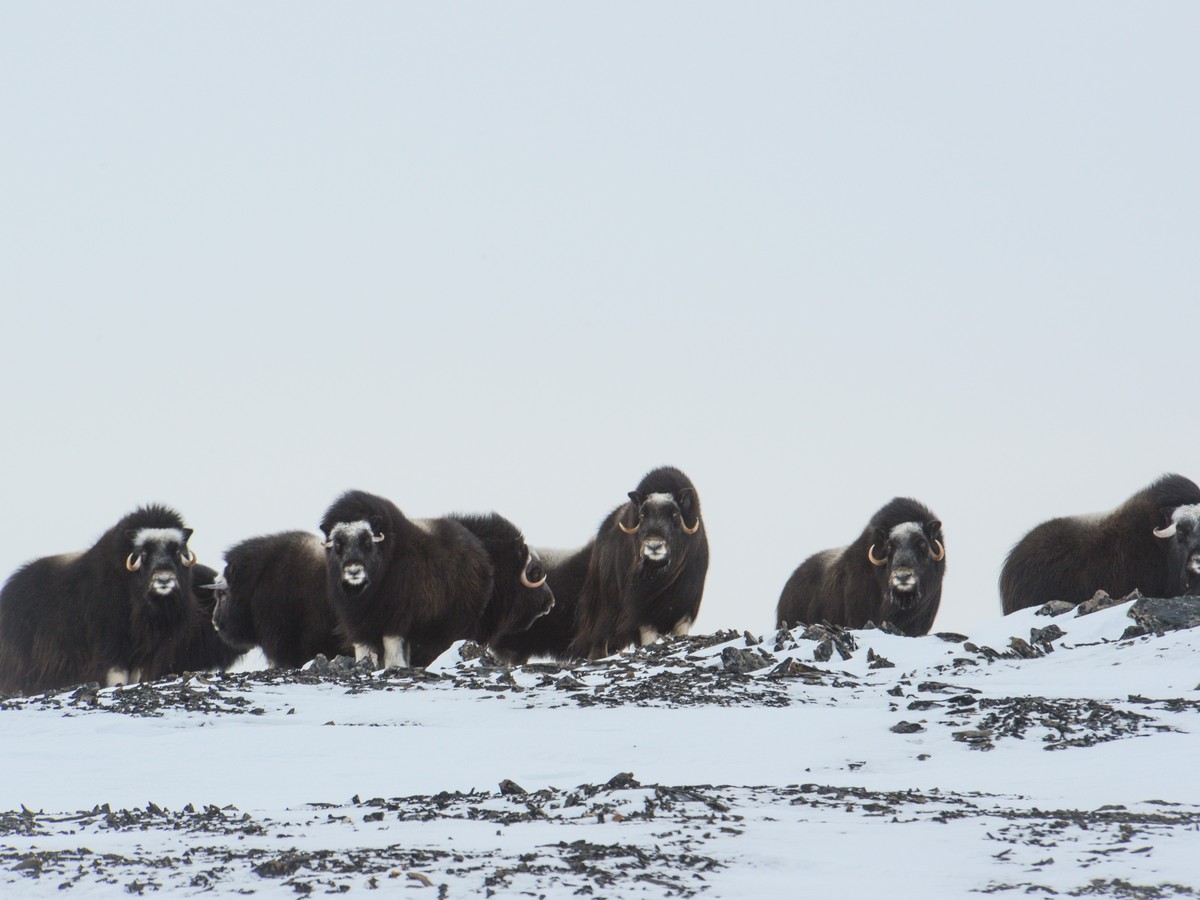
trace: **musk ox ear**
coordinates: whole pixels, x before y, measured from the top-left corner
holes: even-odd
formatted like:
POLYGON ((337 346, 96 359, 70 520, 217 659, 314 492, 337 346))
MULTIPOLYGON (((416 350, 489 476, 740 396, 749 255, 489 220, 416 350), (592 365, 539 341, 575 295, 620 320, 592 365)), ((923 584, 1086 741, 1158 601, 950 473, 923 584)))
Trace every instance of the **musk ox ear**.
POLYGON ((699 503, 698 498, 694 489, 689 487, 681 490, 677 496, 677 502, 686 520, 692 521, 699 516, 699 503))
POLYGON ((699 529, 700 519, 699 501, 694 489, 689 487, 681 490, 676 498, 680 511, 682 528, 686 534, 693 534, 699 529))
POLYGON ((923 530, 929 542, 942 538, 942 522, 935 519, 924 523, 923 530))
POLYGON ((183 543, 186 544, 194 533, 194 529, 188 528, 182 528, 183 538, 184 538, 183 543))
POLYGON ((625 534, 633 534, 637 532, 641 523, 640 507, 644 499, 638 491, 631 491, 628 495, 630 503, 627 509, 624 505, 618 513, 616 523, 625 534))

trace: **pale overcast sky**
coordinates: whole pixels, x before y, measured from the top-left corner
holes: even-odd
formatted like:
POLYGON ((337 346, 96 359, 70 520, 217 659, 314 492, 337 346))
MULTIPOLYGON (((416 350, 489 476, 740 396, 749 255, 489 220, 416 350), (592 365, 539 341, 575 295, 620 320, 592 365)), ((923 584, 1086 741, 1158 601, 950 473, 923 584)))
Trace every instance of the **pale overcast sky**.
POLYGON ((937 630, 963 630, 1000 614, 995 580, 1006 551, 1031 525, 1055 515, 1110 508, 1166 470, 1200 478, 1192 371, 1200 268, 1200 7, 1190 3, 289 3, 6 3, 0 13, 0 266, 3 457, 0 578, 30 558, 84 547, 138 503, 169 502, 188 518, 201 560, 217 566, 227 545, 261 532, 315 527, 329 501, 349 486, 385 494, 411 515, 495 509, 521 525, 534 545, 579 546, 649 468, 670 462, 692 475, 705 510, 713 557, 698 629, 770 629, 779 592, 794 567, 812 552, 850 542, 876 509, 895 494, 916 496, 944 519, 949 567, 937 630))

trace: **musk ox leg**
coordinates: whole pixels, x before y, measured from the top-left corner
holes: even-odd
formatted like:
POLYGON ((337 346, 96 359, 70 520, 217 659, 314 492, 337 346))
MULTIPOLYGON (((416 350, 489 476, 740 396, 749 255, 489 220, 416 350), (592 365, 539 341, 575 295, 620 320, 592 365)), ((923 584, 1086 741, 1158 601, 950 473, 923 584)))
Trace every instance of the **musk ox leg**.
POLYGON ((378 657, 372 649, 370 645, 363 643, 354 643, 355 658, 356 662, 360 662, 364 659, 369 659, 373 666, 377 666, 379 662, 378 657))
POLYGON ((685 617, 675 624, 674 628, 672 630, 672 635, 677 636, 687 636, 690 632, 693 622, 690 617, 685 617))
POLYGON ((106 675, 106 686, 111 687, 130 684, 130 674, 127 670, 111 668, 106 675))
POLYGON ((640 642, 641 646, 649 645, 658 639, 659 634, 653 626, 640 626, 640 642))
POLYGON ((383 664, 385 668, 397 667, 404 668, 408 667, 408 655, 406 642, 400 636, 386 635, 383 638, 383 647, 384 655, 383 664))

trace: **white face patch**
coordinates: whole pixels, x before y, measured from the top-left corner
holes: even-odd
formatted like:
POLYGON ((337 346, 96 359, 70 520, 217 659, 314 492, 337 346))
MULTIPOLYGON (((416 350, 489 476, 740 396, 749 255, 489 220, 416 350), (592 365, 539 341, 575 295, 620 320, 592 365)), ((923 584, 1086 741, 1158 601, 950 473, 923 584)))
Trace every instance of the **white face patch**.
POLYGON ((1200 503, 1177 507, 1172 513, 1172 522, 1177 523, 1184 520, 1189 520, 1194 524, 1200 521, 1200 503))
POLYGON ((340 535, 352 540, 364 531, 373 536, 373 531, 369 523, 363 519, 358 521, 345 523, 338 523, 331 530, 329 536, 331 540, 340 535))
POLYGON ((134 535, 133 542, 135 549, 140 550, 146 543, 151 542, 162 544, 173 542, 182 546, 185 542, 185 537, 181 529, 174 528, 145 528, 140 530, 134 535))
POLYGON ((907 535, 919 535, 923 536, 923 530, 919 522, 906 522, 893 527, 890 532, 889 538, 894 541, 898 540, 907 535))
POLYGON ((354 563, 344 567, 342 577, 344 582, 353 586, 358 586, 362 584, 366 581, 367 575, 365 567, 360 564, 354 563))

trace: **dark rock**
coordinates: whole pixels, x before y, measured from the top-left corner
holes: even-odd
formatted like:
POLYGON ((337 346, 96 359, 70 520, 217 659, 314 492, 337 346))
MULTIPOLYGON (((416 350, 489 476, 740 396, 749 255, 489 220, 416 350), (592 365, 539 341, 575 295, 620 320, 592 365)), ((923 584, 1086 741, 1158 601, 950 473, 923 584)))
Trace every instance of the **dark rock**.
POLYGON ((826 662, 831 659, 833 652, 833 642, 830 640, 824 640, 819 643, 813 652, 814 659, 819 662, 826 662))
POLYGON ((1119 640, 1126 640, 1144 636, 1148 634, 1149 632, 1137 625, 1130 625, 1125 630, 1119 640))
POLYGON ((1200 625, 1200 597, 1194 596, 1171 598, 1140 598, 1131 607, 1128 614, 1145 632, 1161 633, 1169 631, 1190 629, 1200 625))
POLYGON ((822 674, 821 670, 797 661, 789 657, 769 672, 769 677, 776 678, 804 677, 819 680, 822 674))
POLYGON ((1044 644, 1048 645, 1052 642, 1064 636, 1066 632, 1064 632, 1058 625, 1052 624, 1043 628, 1030 630, 1030 644, 1036 645, 1040 644, 1044 644))
POLYGON ((1080 604, 1077 608, 1076 617, 1087 615, 1097 611, 1114 606, 1126 601, 1112 597, 1105 591, 1099 589, 1092 598, 1080 604))
POLYGON ((499 789, 502 796, 517 796, 526 795, 528 792, 523 788, 510 779, 504 779, 499 784, 499 789))
POLYGON ((962 643, 968 640, 967 636, 961 634, 949 632, 938 632, 934 636, 946 642, 958 643, 962 643))
POLYGON ((311 662, 309 666, 309 671, 319 675, 329 675, 331 668, 329 660, 324 654, 317 654, 311 662))
POLYGON ((902 720, 890 728, 890 731, 900 734, 909 734, 913 733, 924 732, 925 728, 918 723, 910 722, 902 720))
POLYGON ((877 628, 885 633, 896 636, 905 636, 905 633, 888 620, 884 620, 877 628))
POLYGON ((963 742, 976 749, 991 749, 992 745, 991 739, 992 735, 992 731, 985 729, 974 729, 956 732, 952 732, 952 736, 955 741, 963 742))
POLYGON ((481 645, 473 641, 465 641, 460 648, 459 653, 461 659, 466 662, 480 660, 486 664, 495 665, 499 665, 499 661, 493 656, 486 646, 481 645))
POLYGON ((1036 615, 1054 617, 1072 611, 1076 608, 1075 605, 1066 601, 1054 600, 1045 604, 1037 610, 1036 615))
POLYGON ((611 790, 619 790, 640 788, 641 784, 636 779, 632 773, 628 772, 623 772, 614 776, 606 783, 605 787, 611 790))
POLYGON ((721 657, 724 670, 729 672, 742 673, 753 672, 773 664, 774 659, 761 650, 752 650, 727 647, 722 652, 721 657))
POLYGON ((1018 637, 1013 637, 1010 641, 1010 648, 1019 658, 1030 659, 1036 658, 1043 655, 1022 638, 1018 637))
POLYGON ((869 669, 875 669, 894 668, 895 664, 875 652, 869 647, 867 656, 869 669))
POLYGON ((748 648, 762 643, 762 637, 756 637, 748 631, 743 631, 743 637, 748 648))
POLYGON ((810 640, 820 642, 824 642, 833 638, 833 631, 829 628, 820 624, 816 624, 807 626, 800 636, 801 640, 810 640))

